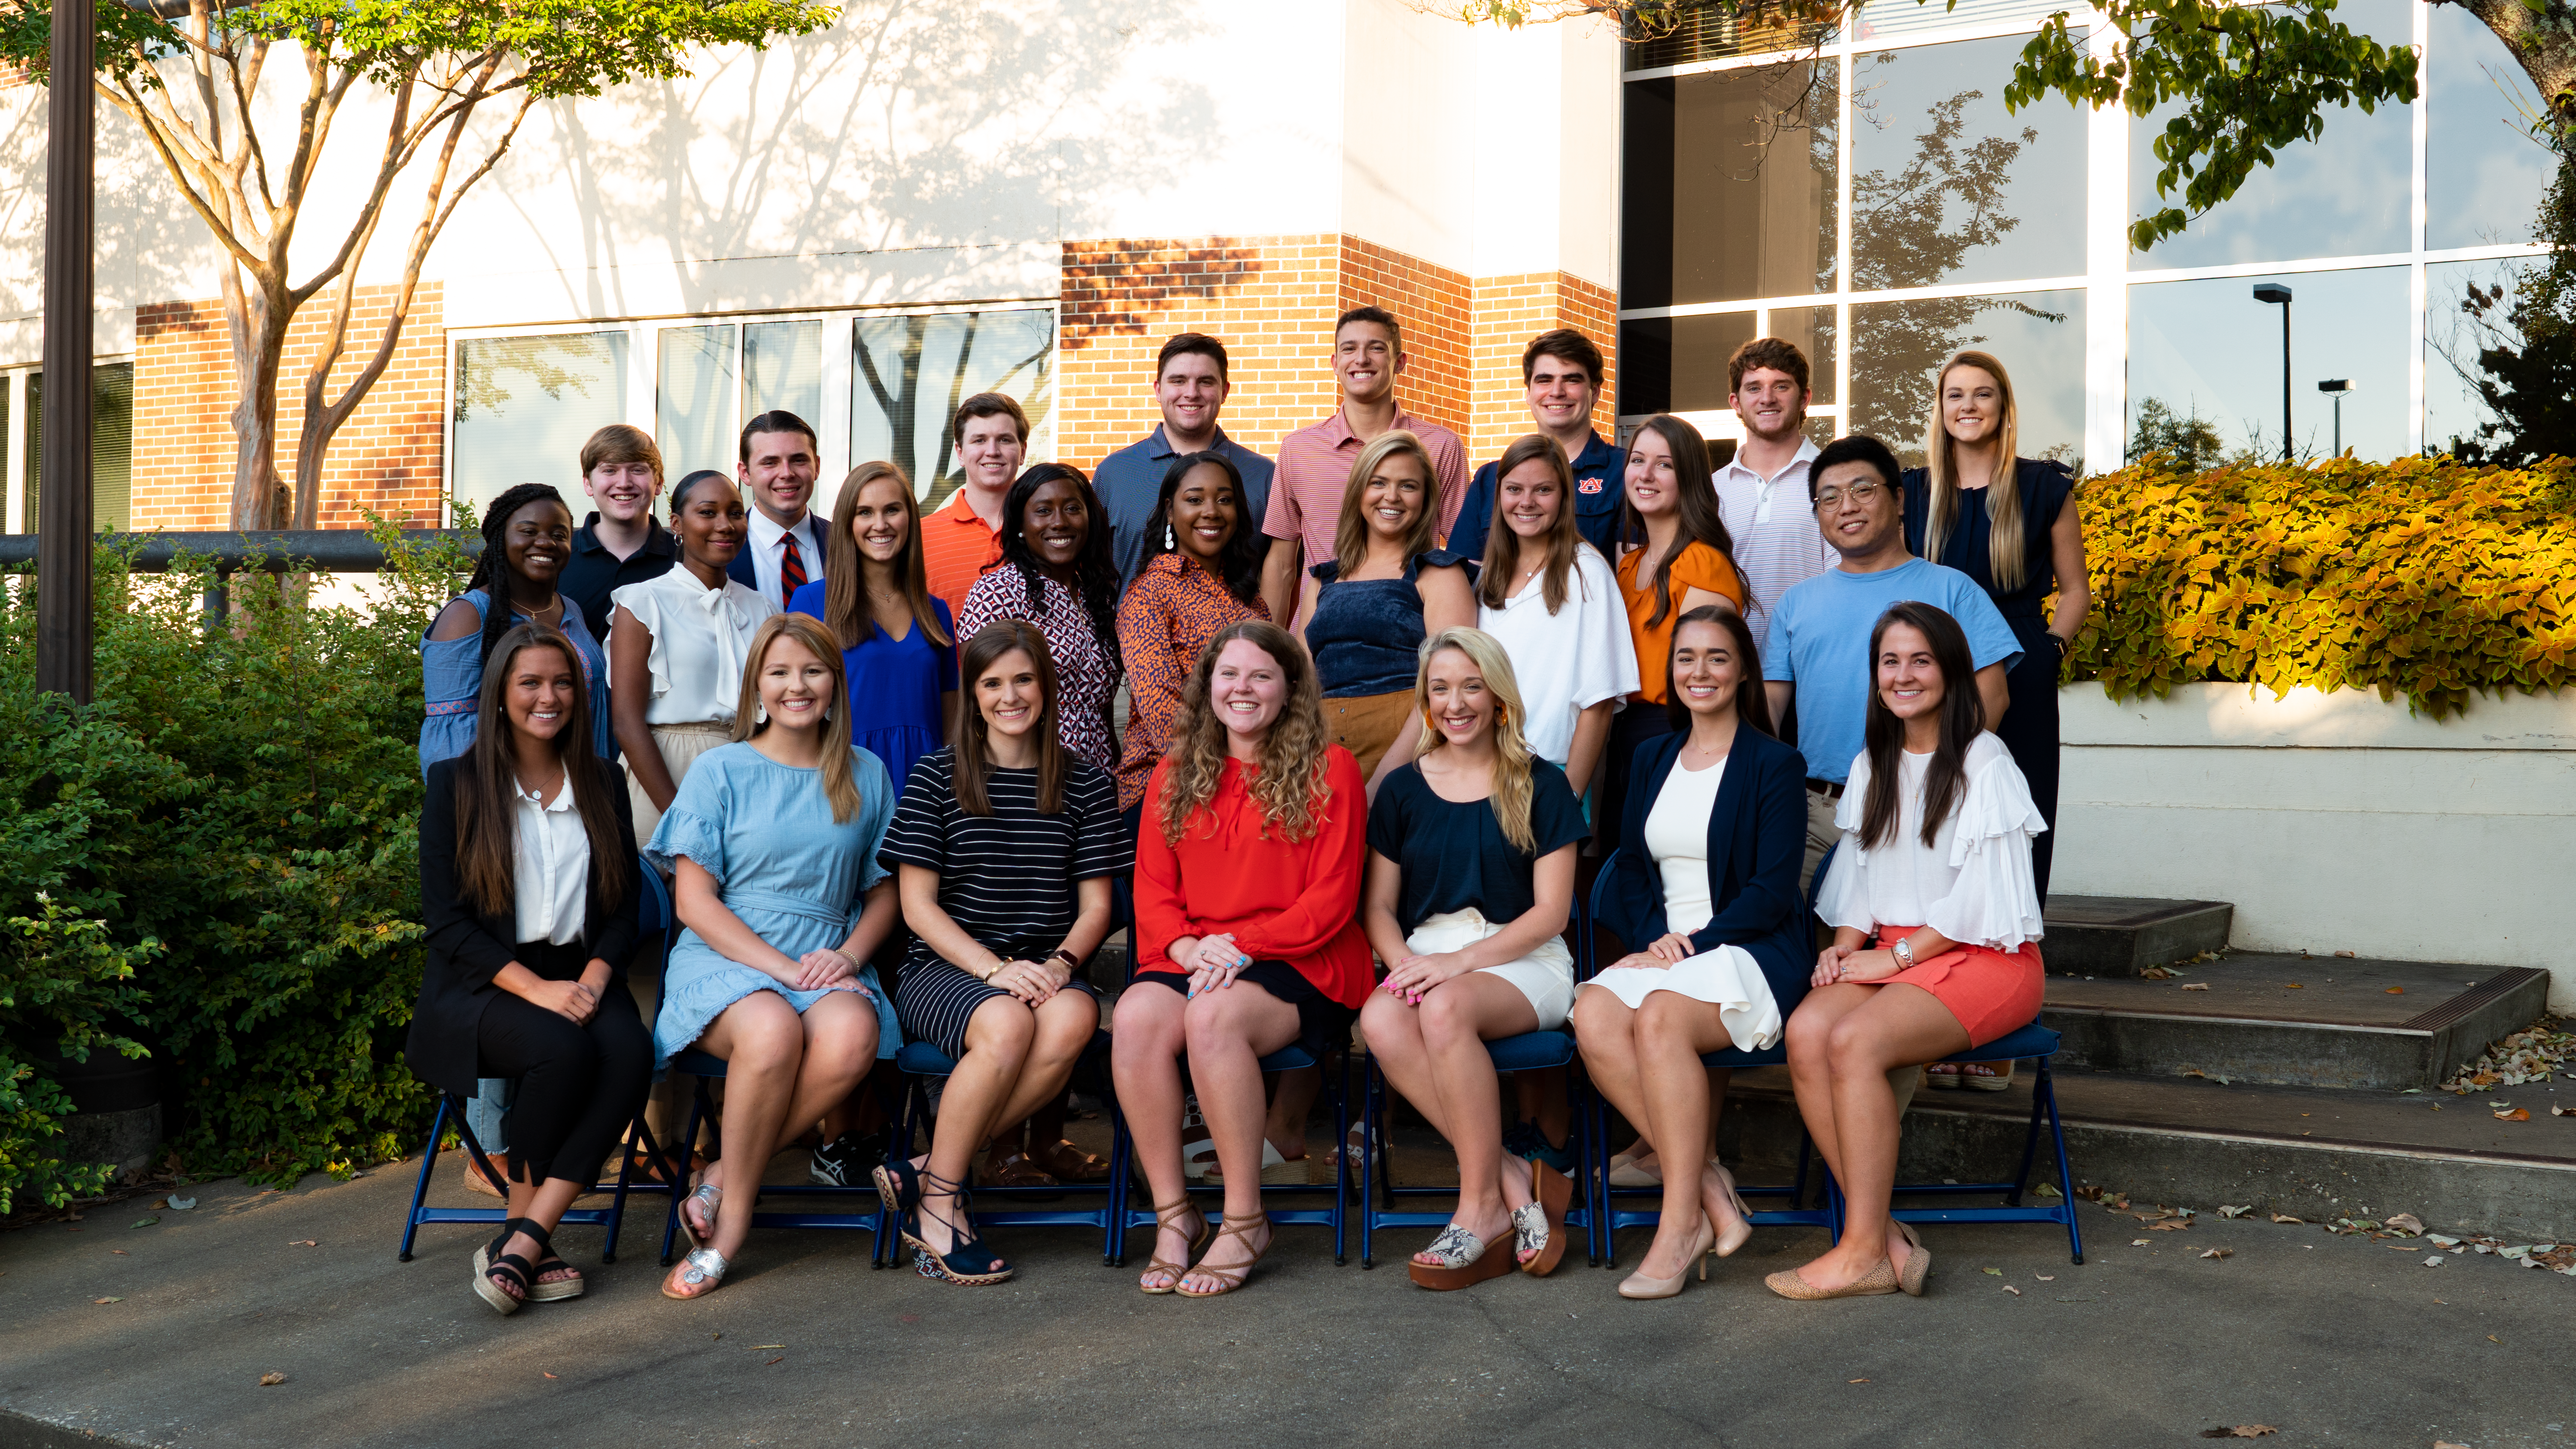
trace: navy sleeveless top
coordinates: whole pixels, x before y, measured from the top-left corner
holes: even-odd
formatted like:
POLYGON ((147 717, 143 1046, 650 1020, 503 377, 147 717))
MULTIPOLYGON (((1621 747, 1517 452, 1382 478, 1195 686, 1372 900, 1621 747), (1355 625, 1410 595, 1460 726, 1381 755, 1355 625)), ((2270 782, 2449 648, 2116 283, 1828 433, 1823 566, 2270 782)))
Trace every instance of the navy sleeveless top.
POLYGON ((1435 548, 1415 556, 1401 578, 1338 582, 1339 563, 1331 560, 1308 570, 1321 584, 1306 637, 1314 657, 1322 692, 1326 697, 1365 697, 1413 689, 1425 630, 1424 609, 1416 581, 1422 568, 1451 566, 1465 562, 1463 555, 1435 548))

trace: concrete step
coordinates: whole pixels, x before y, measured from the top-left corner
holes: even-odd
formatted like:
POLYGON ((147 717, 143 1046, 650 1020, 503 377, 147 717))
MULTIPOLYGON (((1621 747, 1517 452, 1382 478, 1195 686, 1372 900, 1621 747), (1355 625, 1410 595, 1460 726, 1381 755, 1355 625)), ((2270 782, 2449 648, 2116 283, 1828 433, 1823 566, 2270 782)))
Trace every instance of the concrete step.
POLYGON ((2193 967, 2169 978, 2061 976, 2053 954, 2042 1020, 2065 1038, 2060 1065, 2168 1077, 2192 1074, 2235 1082, 2352 1089, 2431 1088, 2493 1041, 2536 1021, 2545 1011, 2549 976, 2536 969, 2243 953, 2193 967))
POLYGON ((2045 909, 2046 935, 2042 950, 2050 971, 2080 976, 2133 977, 2146 968, 2188 960, 2201 952, 2225 949, 2232 924, 2232 904, 2218 902, 2098 896, 2054 895, 2045 909))
MULTIPOLYGON (((2576 1106, 2576 1081, 2532 1084, 2468 1096, 2245 1085, 2061 1069, 2055 1076, 2075 1181, 2127 1193, 2138 1207, 2159 1203, 2213 1211, 2224 1204, 2318 1221, 2413 1212, 2434 1230, 2491 1232, 2515 1242, 2576 1241, 2576 1116, 2552 1118, 2548 1105, 2576 1106), (2528 1122, 2497 1121, 2493 1098, 2531 1112, 2528 1122)), ((2010 1175, 2022 1151, 2035 1072, 2025 1062, 2005 1092, 1919 1091, 1905 1121, 1899 1181, 1988 1180, 2010 1175)), ((1799 1124, 1784 1068, 1736 1072, 1719 1132, 1722 1157, 1749 1160, 1742 1182, 1785 1182, 1799 1142, 1799 1124)), ((2132 1224, 2087 1213, 2079 1220, 2088 1237, 2101 1238, 2132 1224)), ((2054 1181, 2055 1170, 2043 1141, 2034 1181, 2054 1181)))

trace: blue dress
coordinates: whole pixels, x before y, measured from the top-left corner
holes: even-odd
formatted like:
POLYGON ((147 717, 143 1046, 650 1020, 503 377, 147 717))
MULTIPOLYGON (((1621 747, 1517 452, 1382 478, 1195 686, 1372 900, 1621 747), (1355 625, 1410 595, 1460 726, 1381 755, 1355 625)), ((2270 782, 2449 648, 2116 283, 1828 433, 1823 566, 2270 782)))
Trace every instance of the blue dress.
MULTIPOLYGON (((789 958, 842 945, 857 919, 867 890, 890 874, 876 859, 893 814, 894 790, 882 764, 866 750, 853 749, 852 769, 862 803, 849 820, 835 823, 819 770, 779 765, 747 742, 722 745, 697 758, 643 852, 654 864, 672 870, 684 856, 717 878, 722 901, 746 926, 789 958)), ((777 992, 801 1015, 828 992, 790 990, 769 973, 726 959, 692 930, 684 929, 665 966, 660 1009, 654 1030, 657 1070, 695 1041, 727 1007, 761 989, 777 992)), ((872 963, 858 975, 879 1019, 879 1058, 892 1057, 902 1044, 893 1006, 872 963)))
MULTIPOLYGON (((421 641, 426 711, 418 742, 418 754, 424 777, 431 763, 464 755, 474 742, 482 677, 479 624, 486 616, 489 594, 479 588, 458 596, 473 607, 478 620, 478 632, 442 642, 423 635, 421 641)), ((607 660, 576 604, 560 593, 564 604, 561 629, 575 647, 578 669, 589 698, 595 752, 601 760, 614 761, 618 758, 609 711, 607 660)), ((526 615, 513 613, 512 623, 526 622, 526 615)))
MULTIPOLYGON (((912 765, 923 756, 944 746, 942 695, 959 689, 956 648, 933 644, 916 622, 901 640, 890 639, 877 628, 857 647, 843 650, 853 743, 877 755, 899 788, 911 778, 912 765)), ((825 584, 819 580, 800 587, 790 598, 789 611, 822 620, 825 584)), ((947 602, 935 597, 930 601, 943 633, 956 637, 947 602)))

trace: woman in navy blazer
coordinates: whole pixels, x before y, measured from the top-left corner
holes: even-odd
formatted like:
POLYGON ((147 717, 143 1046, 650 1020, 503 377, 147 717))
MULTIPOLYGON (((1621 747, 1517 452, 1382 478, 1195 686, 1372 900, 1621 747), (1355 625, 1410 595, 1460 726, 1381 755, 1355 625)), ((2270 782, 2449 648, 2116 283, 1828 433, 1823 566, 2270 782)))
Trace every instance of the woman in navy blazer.
POLYGON ((1785 1017, 1806 991, 1813 952, 1798 882, 1805 841, 1804 765, 1797 751, 1774 738, 1752 633, 1733 609, 1707 605, 1683 615, 1672 634, 1669 674, 1675 732, 1649 740, 1635 754, 1618 853, 1610 863, 1599 923, 1636 948, 1581 987, 1572 1014, 1591 1079, 1661 1158, 1666 1194, 1658 1234, 1638 1272, 1619 1287, 1625 1297, 1663 1297, 1678 1292, 1692 1261, 1737 1251, 1752 1231, 1730 1175, 1713 1159, 1714 1124, 1728 1074, 1702 1068, 1701 1054, 1730 1047, 1751 1051, 1777 1046, 1785 1017))

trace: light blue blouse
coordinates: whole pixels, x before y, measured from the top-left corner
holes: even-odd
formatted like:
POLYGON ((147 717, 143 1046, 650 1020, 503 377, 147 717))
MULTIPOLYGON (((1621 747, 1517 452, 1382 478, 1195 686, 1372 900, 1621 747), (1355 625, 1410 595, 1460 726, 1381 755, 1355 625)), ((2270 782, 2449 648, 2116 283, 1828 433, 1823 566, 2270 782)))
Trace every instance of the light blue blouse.
MULTIPOLYGON (((478 588, 458 596, 472 606, 479 622, 477 632, 446 641, 432 640, 425 631, 421 641, 426 712, 419 736, 418 755, 424 777, 431 763, 463 755, 474 744, 483 667, 480 655, 480 626, 489 604, 489 593, 478 588)), ((604 652, 571 599, 563 596, 562 630, 574 645, 577 665, 589 699, 595 753, 604 761, 618 759, 609 712, 608 669, 604 652)), ((526 622, 526 616, 514 612, 511 623, 526 622)))

